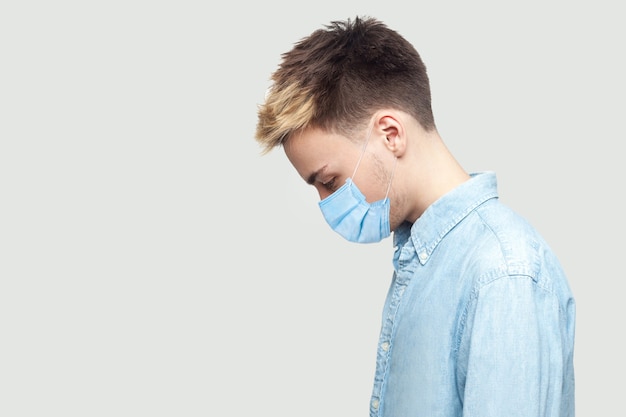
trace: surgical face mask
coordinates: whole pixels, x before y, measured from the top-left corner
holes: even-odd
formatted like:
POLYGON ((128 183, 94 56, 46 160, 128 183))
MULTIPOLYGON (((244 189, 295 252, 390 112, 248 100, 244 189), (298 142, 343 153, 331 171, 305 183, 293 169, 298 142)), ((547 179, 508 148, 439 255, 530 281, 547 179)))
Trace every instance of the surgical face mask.
POLYGON ((388 196, 395 169, 395 163, 384 199, 369 204, 362 193, 353 181, 355 175, 365 152, 371 133, 371 128, 361 154, 351 177, 346 180, 345 184, 330 195, 318 203, 325 219, 332 229, 349 241, 359 243, 377 243, 391 234, 389 222, 390 206, 388 196))

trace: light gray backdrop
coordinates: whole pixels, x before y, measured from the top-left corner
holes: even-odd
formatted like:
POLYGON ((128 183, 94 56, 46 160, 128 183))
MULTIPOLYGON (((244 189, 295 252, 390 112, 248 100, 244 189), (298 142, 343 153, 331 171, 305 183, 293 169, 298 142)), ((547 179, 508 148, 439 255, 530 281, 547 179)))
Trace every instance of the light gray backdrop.
POLYGON ((457 2, 292 1, 228 2, 130 0, 99 2, 4 2, 0 7, 0 405, 1 416, 361 416, 367 415, 382 304, 391 275, 391 240, 364 246, 348 244, 326 226, 318 209, 316 192, 302 182, 279 149, 263 157, 253 138, 257 109, 280 57, 293 43, 331 21, 361 15, 378 17, 413 42, 429 68, 437 124, 445 141, 468 171, 496 170, 502 199, 527 218, 541 231, 561 259, 578 302, 576 361, 578 416, 613 415, 621 409, 624 367, 622 279, 624 250, 623 156, 625 95, 624 24, 617 1, 457 2))

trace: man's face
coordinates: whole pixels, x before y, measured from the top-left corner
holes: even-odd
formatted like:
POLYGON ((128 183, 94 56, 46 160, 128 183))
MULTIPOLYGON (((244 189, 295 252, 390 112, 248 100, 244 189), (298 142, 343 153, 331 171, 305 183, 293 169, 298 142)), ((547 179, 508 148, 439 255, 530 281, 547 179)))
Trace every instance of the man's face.
MULTIPOLYGON (((289 138, 284 147, 285 152, 289 160, 302 178, 317 189, 321 200, 326 198, 345 183, 346 179, 352 175, 363 150, 366 132, 361 141, 353 141, 341 135, 333 133, 328 133, 316 128, 303 130, 289 138)), ((390 173, 380 157, 381 152, 388 158, 393 156, 372 137, 370 139, 353 181, 365 196, 368 202, 378 201, 384 198, 390 178, 390 173)))

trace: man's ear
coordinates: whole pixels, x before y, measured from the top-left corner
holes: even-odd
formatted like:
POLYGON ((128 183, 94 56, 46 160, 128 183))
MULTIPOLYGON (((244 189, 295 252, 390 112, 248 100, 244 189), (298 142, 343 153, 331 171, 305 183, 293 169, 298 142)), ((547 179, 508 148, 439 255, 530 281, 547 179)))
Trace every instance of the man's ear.
POLYGON ((391 110, 377 113, 375 129, 381 134, 385 136, 385 145, 398 159, 406 152, 406 131, 402 120, 400 116, 396 111, 391 110))

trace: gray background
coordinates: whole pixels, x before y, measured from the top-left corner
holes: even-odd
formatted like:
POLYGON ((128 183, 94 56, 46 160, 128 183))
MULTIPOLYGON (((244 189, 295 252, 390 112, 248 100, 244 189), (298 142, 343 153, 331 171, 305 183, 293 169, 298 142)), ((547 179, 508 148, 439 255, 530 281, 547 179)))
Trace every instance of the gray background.
POLYGON ((391 274, 391 239, 372 245, 351 245, 327 228, 317 206, 317 193, 300 180, 280 149, 262 157, 253 137, 257 110, 281 55, 296 41, 331 21, 361 15, 378 17, 410 40, 422 55, 430 73, 436 122, 445 141, 468 171, 496 170, 502 200, 529 219, 543 234, 561 259, 578 302, 576 359, 578 416, 611 415, 621 409, 624 367, 622 268, 624 225, 622 142, 625 138, 624 27, 618 1, 570 2, 418 2, 370 1, 262 2, 138 1, 97 2, 2 2, 0 17, 0 416, 246 416, 362 416, 367 414, 382 305, 391 274))

